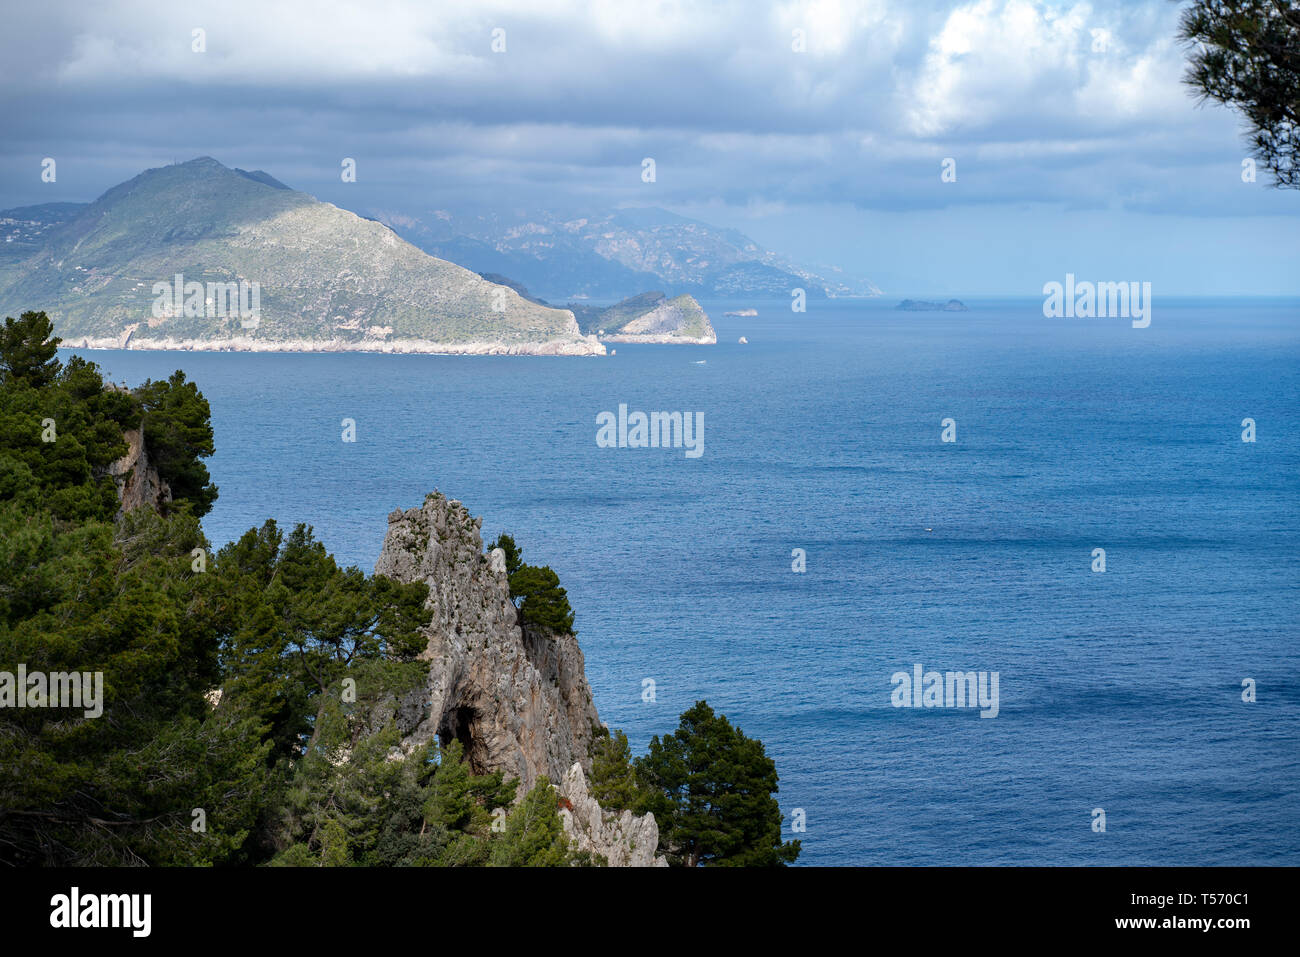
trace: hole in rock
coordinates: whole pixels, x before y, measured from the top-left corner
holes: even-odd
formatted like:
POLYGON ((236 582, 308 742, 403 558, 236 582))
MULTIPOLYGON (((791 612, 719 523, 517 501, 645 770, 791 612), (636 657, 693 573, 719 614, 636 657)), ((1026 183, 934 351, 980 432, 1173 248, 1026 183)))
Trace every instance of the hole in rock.
POLYGON ((481 719, 477 710, 469 706, 459 706, 450 710, 444 715, 438 731, 438 738, 444 748, 454 741, 459 741, 471 771, 475 774, 487 773, 487 754, 481 740, 481 719))

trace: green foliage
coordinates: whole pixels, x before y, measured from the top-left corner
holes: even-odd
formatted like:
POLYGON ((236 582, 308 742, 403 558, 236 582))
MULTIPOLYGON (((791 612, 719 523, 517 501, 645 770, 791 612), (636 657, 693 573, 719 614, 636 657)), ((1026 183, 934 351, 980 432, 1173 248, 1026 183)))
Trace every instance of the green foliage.
POLYGON ((144 410, 138 397, 106 386, 96 366, 76 356, 61 364, 46 315, 28 312, 5 322, 0 348, 0 673, 85 674, 101 688, 97 708, 0 708, 0 860, 27 864, 209 863, 237 858, 257 819, 258 776, 266 751, 251 722, 212 716, 204 695, 221 680, 209 580, 194 570, 192 551, 208 547, 195 517, 182 511, 164 516, 146 508, 120 517, 116 486, 107 468, 128 450, 122 433, 139 424, 144 410), (205 811, 203 826, 195 828, 194 808, 205 811))
POLYGON ((70 524, 13 502, 0 505, 0 671, 100 673, 102 677, 102 715, 87 717, 83 708, 0 708, 0 860, 30 864, 208 863, 229 858, 242 846, 257 814, 254 804, 263 749, 250 722, 211 719, 204 695, 220 678, 207 597, 209 582, 191 570, 190 546, 204 544, 196 521, 187 515, 165 518, 145 509, 131 515, 120 529, 99 521, 70 524), (205 809, 207 831, 192 831, 191 810, 205 809))
POLYGON ((1272 0, 1195 0, 1183 13, 1178 37, 1192 48, 1186 82, 1202 100, 1208 99, 1236 108, 1247 120, 1249 137, 1256 157, 1275 177, 1275 186, 1300 189, 1300 10, 1292 3, 1279 3, 1272 0))
POLYGON ((424 607, 428 589, 424 583, 403 584, 382 576, 367 576, 355 567, 341 569, 308 527, 299 523, 286 538, 272 519, 258 529, 253 529, 218 552, 211 571, 217 583, 214 599, 221 615, 219 639, 224 670, 223 684, 229 704, 246 710, 270 728, 277 756, 293 754, 303 735, 316 733, 329 690, 339 686, 355 662, 380 658, 410 662, 426 645, 419 631, 429 623, 432 612, 424 607))
POLYGON ((128 451, 122 433, 139 421, 139 404, 128 394, 105 390, 96 366, 75 357, 65 367, 57 363, 51 380, 38 388, 27 377, 7 373, 0 387, 0 501, 12 501, 44 509, 63 520, 112 520, 119 508, 117 488, 107 468, 128 451))
POLYGON ((778 779, 774 762, 766 755, 761 741, 748 738, 723 715, 718 715, 702 700, 681 715, 679 727, 672 735, 652 738, 648 753, 634 762, 638 783, 643 792, 639 810, 654 812, 660 831, 660 848, 671 863, 680 865, 779 866, 794 860, 800 851, 800 841, 781 842, 782 816, 775 797, 778 779))
POLYGON ((120 508, 117 487, 109 467, 129 451, 123 433, 142 426, 146 438, 146 456, 172 490, 174 508, 190 508, 200 517, 209 510, 218 493, 200 459, 214 452, 208 402, 178 371, 167 382, 147 383, 133 393, 106 386, 97 366, 75 355, 64 365, 54 356, 58 341, 50 336, 50 324, 44 313, 25 312, 17 322, 8 318, 0 338, 0 501, 18 500, 37 504, 63 520, 111 520, 120 508))
POLYGON ((591 745, 591 773, 589 783, 589 792, 605 810, 619 812, 637 807, 642 798, 637 782, 627 735, 621 730, 610 731, 602 726, 594 733, 591 745))
POLYGON ((574 633, 574 614, 568 601, 566 591, 559 584, 558 575, 548 566, 530 566, 522 563, 520 549, 511 536, 502 533, 488 549, 501 548, 505 554, 510 596, 518 608, 525 624, 555 632, 574 633))
POLYGON ((60 340, 54 337, 52 323, 44 312, 26 311, 16 320, 8 316, 0 333, 0 376, 5 380, 19 380, 34 388, 41 388, 51 383, 59 371, 60 364, 55 356, 60 340))
POLYGON ((522 600, 519 605, 521 616, 526 624, 556 632, 573 632, 574 614, 567 599, 566 591, 559 584, 558 576, 551 568, 522 565, 516 573, 510 577, 510 589, 513 596, 518 595, 522 600))
POLYGON ((202 516, 210 510, 218 495, 218 488, 210 484, 210 474, 199 458, 213 455, 214 444, 209 405, 194 383, 187 382, 184 372, 178 370, 166 381, 147 381, 135 391, 143 410, 143 434, 149 460, 170 487, 175 501, 190 502, 197 515, 202 516))
MULTIPOLYGON (((59 364, 44 316, 26 312, 0 340, 0 672, 89 674, 102 676, 102 715, 86 716, 93 708, 0 708, 0 862, 23 864, 167 864, 254 863, 264 860, 304 738, 323 727, 324 701, 350 675, 364 676, 381 688, 391 681, 383 666, 423 674, 409 661, 421 650, 427 589, 340 568, 303 525, 283 539, 273 522, 230 545, 211 563, 198 518, 216 496, 198 459, 213 452, 208 404, 181 373, 132 393, 106 386, 96 366, 77 357, 59 364), (164 515, 146 507, 120 515, 116 487, 107 467, 128 451, 123 432, 143 425, 150 455, 179 498, 164 515)), ((351 836, 322 820, 323 858, 336 862, 354 853, 351 836)))
POLYGON ((504 781, 501 772, 475 776, 456 741, 444 748, 433 745, 409 755, 402 752, 394 714, 401 701, 423 694, 424 670, 419 663, 366 660, 350 669, 357 686, 356 700, 331 689, 318 718, 319 731, 312 746, 295 762, 283 799, 280 803, 271 838, 276 853, 271 863, 278 866, 475 866, 489 863, 495 809, 508 807, 516 793, 516 781, 504 781))
POLYGON ((508 817, 502 838, 493 845, 490 862, 495 866, 520 867, 544 867, 565 866, 573 862, 568 840, 558 813, 558 794, 547 778, 543 776, 508 817))
POLYGON ((507 576, 513 576, 521 566, 521 553, 512 536, 502 532, 497 540, 489 546, 489 551, 500 547, 504 553, 507 576))

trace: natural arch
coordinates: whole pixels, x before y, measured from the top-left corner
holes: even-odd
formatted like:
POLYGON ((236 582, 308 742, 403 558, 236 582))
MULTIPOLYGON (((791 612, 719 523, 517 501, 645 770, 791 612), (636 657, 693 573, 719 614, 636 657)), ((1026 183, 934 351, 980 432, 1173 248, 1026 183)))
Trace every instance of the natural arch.
POLYGON ((477 709, 465 704, 451 709, 444 714, 437 733, 440 743, 445 747, 454 740, 460 742, 466 760, 472 773, 477 774, 488 774, 487 755, 482 738, 482 725, 481 716, 477 709))

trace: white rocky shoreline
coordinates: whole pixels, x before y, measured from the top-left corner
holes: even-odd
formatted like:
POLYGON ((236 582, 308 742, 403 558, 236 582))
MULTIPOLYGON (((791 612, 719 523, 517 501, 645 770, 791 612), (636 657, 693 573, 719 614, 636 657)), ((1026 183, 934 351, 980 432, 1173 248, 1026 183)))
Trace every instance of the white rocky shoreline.
POLYGON ((562 339, 512 344, 497 342, 466 342, 444 343, 413 339, 375 340, 273 340, 249 337, 214 339, 141 338, 132 336, 125 340, 119 337, 68 337, 61 342, 64 348, 95 350, 183 351, 198 352, 323 353, 347 352, 402 354, 458 355, 602 356, 608 354, 605 346, 594 336, 585 336, 580 339, 562 339))
POLYGON ((711 345, 717 343, 716 334, 702 337, 692 337, 669 334, 612 334, 599 337, 601 342, 612 343, 621 343, 711 345))

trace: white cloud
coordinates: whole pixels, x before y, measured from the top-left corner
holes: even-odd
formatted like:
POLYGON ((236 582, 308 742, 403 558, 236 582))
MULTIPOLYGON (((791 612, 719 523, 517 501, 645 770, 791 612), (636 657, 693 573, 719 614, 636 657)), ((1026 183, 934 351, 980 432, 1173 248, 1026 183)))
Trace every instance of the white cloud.
MULTIPOLYGON (((452 50, 453 37, 434 6, 377 0, 360 3, 325 0, 309 3, 267 3, 253 0, 169 6, 135 0, 86 7, 72 24, 72 40, 57 67, 56 78, 73 84, 142 78, 219 82, 317 82, 359 77, 432 77, 465 67, 472 58, 452 50), (195 28, 205 31, 205 53, 194 52, 191 39, 195 28)), ((490 39, 485 31, 482 46, 486 50, 490 39)))
POLYGON ((1018 193, 1031 200, 1077 202, 1122 177, 1128 198, 1168 191, 1166 169, 1229 160, 1241 143, 1228 111, 1198 111, 1180 83, 1182 53, 1172 39, 1179 10, 1166 0, 1137 4, 1115 0, 958 0, 943 6, 895 0, 805 0, 798 2, 647 0, 503 0, 450 4, 380 0, 230 0, 169 6, 140 0, 110 0, 83 7, 55 1, 18 9, 0 40, 8 77, 0 101, 8 157, 113 151, 117 175, 140 164, 209 153, 305 184, 346 156, 362 155, 367 170, 395 184, 412 175, 419 183, 469 184, 486 193, 502 183, 598 191, 624 202, 623 183, 640 187, 639 162, 649 154, 660 162, 657 201, 875 204, 980 202, 1018 193), (939 157, 958 158, 961 187, 935 193, 939 157), (506 29, 507 53, 490 52, 492 28, 506 29), (191 52, 192 28, 206 29, 207 53, 191 52), (805 30, 806 54, 789 49, 795 28, 805 30), (1105 51, 1093 50, 1095 31, 1107 38, 1105 51))
POLYGON ((1098 10, 1088 3, 1060 6, 1033 0, 978 0, 953 9, 934 38, 916 80, 908 116, 908 128, 917 136, 932 137, 955 131, 978 131, 1009 123, 1027 127, 1037 121, 1044 130, 1078 118, 1095 131, 1117 121, 1145 120, 1159 125, 1188 121, 1187 96, 1178 86, 1182 70, 1180 54, 1171 39, 1178 10, 1151 11, 1120 7, 1098 10))

